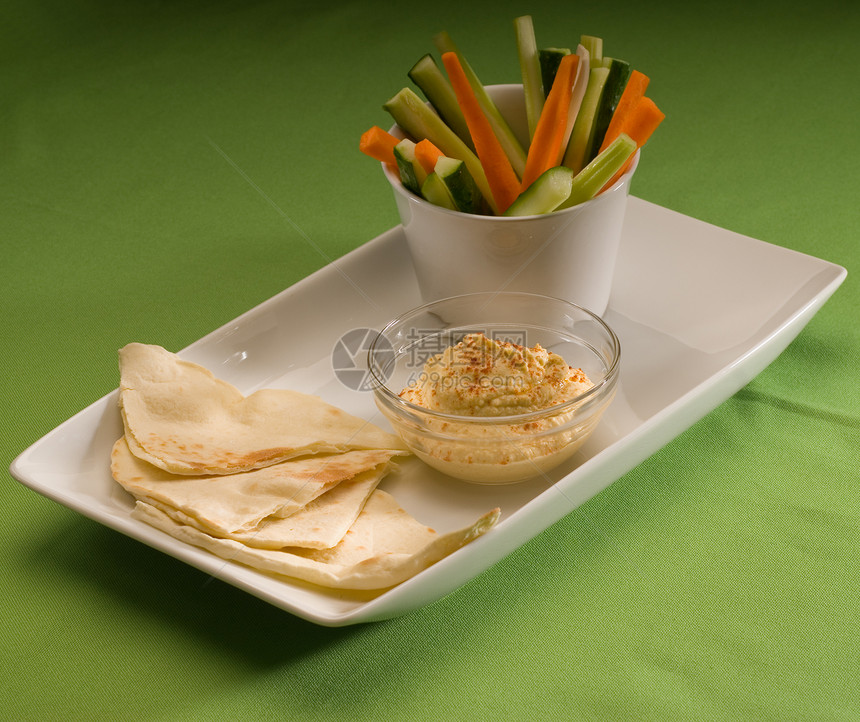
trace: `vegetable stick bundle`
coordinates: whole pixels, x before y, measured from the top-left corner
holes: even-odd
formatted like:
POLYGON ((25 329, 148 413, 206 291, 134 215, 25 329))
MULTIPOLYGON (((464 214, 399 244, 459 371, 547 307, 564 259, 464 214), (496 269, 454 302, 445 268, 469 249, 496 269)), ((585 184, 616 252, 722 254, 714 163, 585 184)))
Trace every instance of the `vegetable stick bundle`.
POLYGON ((521 72, 528 132, 527 143, 522 144, 449 34, 442 32, 433 37, 442 65, 427 53, 407 73, 426 100, 407 86, 382 105, 406 136, 404 140, 375 125, 360 136, 360 151, 398 172, 405 187, 432 203, 460 212, 511 216, 547 213, 584 202, 614 186, 629 168, 637 151, 642 148, 666 116, 646 94, 650 78, 623 60, 605 56, 603 38, 583 34, 575 49, 537 46, 531 15, 514 19, 515 38, 521 72))

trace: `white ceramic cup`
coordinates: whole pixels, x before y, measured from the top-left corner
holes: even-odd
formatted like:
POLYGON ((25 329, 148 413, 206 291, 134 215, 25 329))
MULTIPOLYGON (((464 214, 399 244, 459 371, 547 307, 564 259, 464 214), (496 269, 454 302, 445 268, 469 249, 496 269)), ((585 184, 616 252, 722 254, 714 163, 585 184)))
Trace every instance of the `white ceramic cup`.
MULTIPOLYGON (((630 168, 614 185, 592 200, 564 210, 541 215, 518 217, 485 216, 452 211, 429 203, 406 189, 395 172, 383 165, 384 173, 391 184, 423 299, 428 302, 465 293, 493 291, 521 291, 553 296, 582 306, 601 316, 607 308, 631 181, 639 160, 638 150, 630 168)), ((497 85, 486 88, 522 143, 528 137, 522 85, 497 85)), ((395 126, 391 131, 403 138, 402 132, 395 126)))

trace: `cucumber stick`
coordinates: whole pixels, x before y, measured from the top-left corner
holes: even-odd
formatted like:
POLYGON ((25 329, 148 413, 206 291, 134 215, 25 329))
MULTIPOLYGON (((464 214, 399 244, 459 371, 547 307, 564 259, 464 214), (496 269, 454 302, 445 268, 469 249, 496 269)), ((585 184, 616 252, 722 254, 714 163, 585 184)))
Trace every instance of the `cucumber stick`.
POLYGON ((463 212, 476 214, 481 212, 483 197, 468 169, 463 161, 442 156, 435 162, 434 173, 445 185, 453 201, 456 210, 463 212))
POLYGON ((559 205, 560 210, 589 200, 599 193, 637 149, 637 144, 627 135, 622 133, 593 160, 574 176, 568 198, 559 205))
POLYGON ((410 139, 403 139, 395 146, 393 151, 401 181, 406 188, 416 194, 421 194, 421 187, 427 175, 423 167, 417 160, 415 156, 415 143, 410 139))
POLYGON ((568 208, 591 199, 598 194, 607 183, 637 149, 636 143, 627 134, 622 134, 590 163, 578 173, 565 166, 559 166, 548 169, 514 201, 504 213, 503 216, 520 216, 541 214, 568 208))
POLYGON ((446 156, 463 160, 485 199, 490 203, 493 213, 497 211, 485 173, 479 159, 441 118, 423 102, 419 96, 409 88, 404 88, 383 105, 383 109, 390 114, 399 127, 416 141, 427 138, 443 152, 446 156))
POLYGON ((474 147, 468 127, 449 81, 430 54, 426 54, 409 70, 408 76, 424 94, 427 99, 447 124, 468 147, 474 151, 474 147))
POLYGON ((525 105, 530 139, 533 139, 535 130, 544 104, 545 94, 542 79, 539 54, 537 49, 532 16, 527 15, 518 17, 514 21, 517 47, 525 100, 525 105))
MULTIPOLYGON (((526 153, 511 128, 487 93, 483 85, 467 61, 459 51, 457 47, 447 32, 443 31, 434 36, 434 42, 440 53, 452 52, 456 53, 478 101, 494 132, 518 177, 521 178, 525 168, 526 158, 526 153)), ((446 153, 446 155, 458 156, 446 153)))
POLYGON ((588 82, 580 108, 573 126, 569 142, 562 163, 577 173, 587 164, 586 155, 591 147, 593 141, 594 121, 609 71, 606 67, 596 67, 592 63, 589 70, 588 82))
POLYGON ((594 121, 594 133, 591 147, 586 156, 585 161, 588 162, 598 154, 611 119, 629 78, 631 70, 629 63, 620 59, 604 57, 603 66, 609 69, 608 75, 594 121))
POLYGON ((542 48, 539 52, 539 63, 541 71, 542 84, 544 96, 548 95, 552 87, 553 82, 562 58, 572 52, 569 48, 542 48))
POLYGON ((575 172, 564 166, 554 166, 543 173, 504 211, 503 216, 523 216, 549 213, 557 209, 570 195, 575 172))
POLYGON ((446 185, 435 171, 428 174, 424 182, 421 187, 421 195, 432 204, 452 210, 458 210, 458 209, 446 185))

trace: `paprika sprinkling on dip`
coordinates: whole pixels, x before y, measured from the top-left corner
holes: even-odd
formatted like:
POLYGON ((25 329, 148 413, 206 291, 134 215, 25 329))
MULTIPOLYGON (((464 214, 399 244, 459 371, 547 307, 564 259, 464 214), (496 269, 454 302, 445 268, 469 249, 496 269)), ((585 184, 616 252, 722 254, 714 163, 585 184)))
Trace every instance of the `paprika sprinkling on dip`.
POLYGON ((415 382, 401 392, 400 397, 422 407, 450 414, 487 417, 511 416, 544 409, 570 400, 580 395, 593 385, 582 370, 568 365, 562 357, 537 345, 530 347, 489 338, 483 333, 466 334, 463 340, 429 359, 415 382))

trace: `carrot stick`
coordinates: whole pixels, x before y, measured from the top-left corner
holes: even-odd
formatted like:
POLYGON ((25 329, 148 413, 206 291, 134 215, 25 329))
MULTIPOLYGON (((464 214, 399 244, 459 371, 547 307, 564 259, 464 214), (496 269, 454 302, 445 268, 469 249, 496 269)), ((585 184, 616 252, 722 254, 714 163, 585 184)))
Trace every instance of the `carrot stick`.
POLYGON ((422 166, 428 174, 434 171, 436 162, 438 158, 444 155, 430 140, 425 138, 416 143, 415 148, 415 158, 422 166))
POLYGON ((373 158, 396 168, 396 162, 393 151, 399 140, 399 139, 378 126, 373 126, 361 135, 359 147, 360 151, 373 158))
POLYGON ((665 117, 651 98, 643 96, 626 117, 621 125, 620 132, 629 135, 640 147, 644 145, 665 117))
POLYGON ((550 168, 559 165, 564 150, 563 143, 568 117, 568 110, 571 102, 573 85, 580 56, 574 54, 570 54, 563 57, 557 71, 554 82, 548 95, 536 126, 534 136, 530 145, 521 185, 521 192, 527 188, 543 173, 550 168))
MULTIPOLYGON (((620 133, 628 134, 636 143, 638 148, 642 147, 665 118, 665 114, 658 108, 652 99, 643 96, 625 116, 621 125, 620 133)), ((601 191, 611 187, 629 169, 633 156, 631 156, 601 191)))
POLYGON ((644 95, 650 81, 649 77, 639 71, 633 69, 611 119, 600 147, 601 152, 624 131, 620 129, 628 115, 644 95))
POLYGON ((520 190, 520 182, 489 122, 483 112, 456 53, 447 52, 442 54, 442 60, 462 110, 479 158, 486 174, 493 198, 488 200, 496 213, 502 213, 518 197, 520 190))

